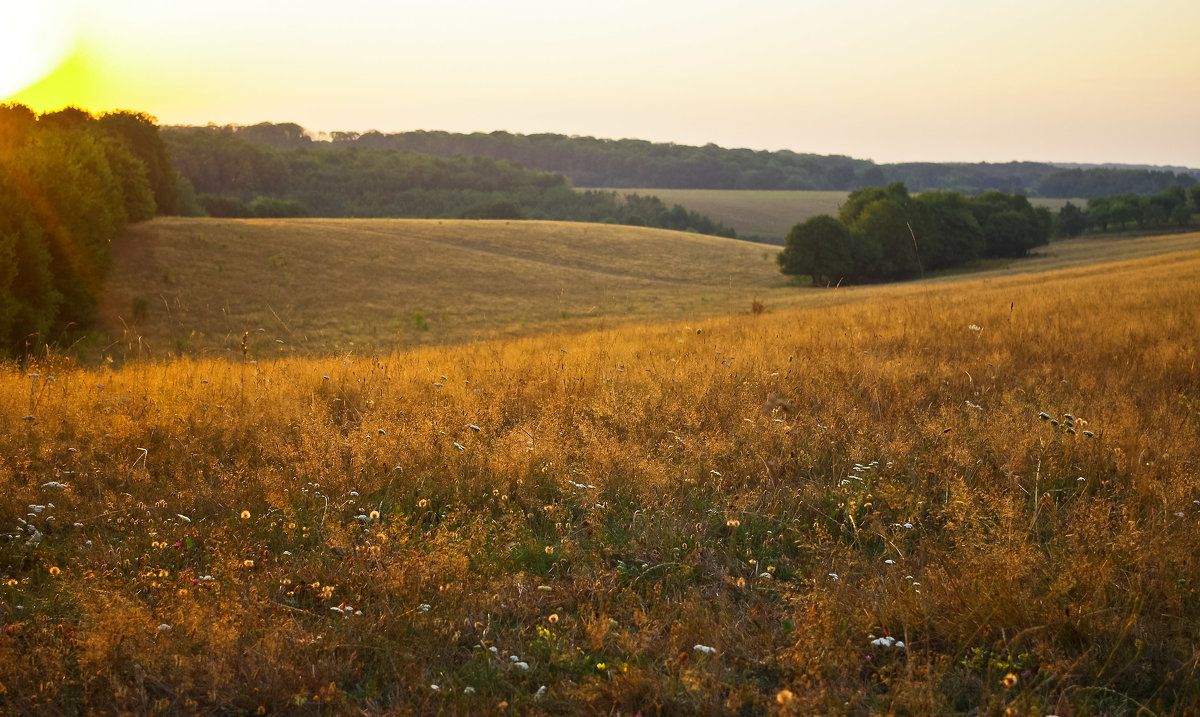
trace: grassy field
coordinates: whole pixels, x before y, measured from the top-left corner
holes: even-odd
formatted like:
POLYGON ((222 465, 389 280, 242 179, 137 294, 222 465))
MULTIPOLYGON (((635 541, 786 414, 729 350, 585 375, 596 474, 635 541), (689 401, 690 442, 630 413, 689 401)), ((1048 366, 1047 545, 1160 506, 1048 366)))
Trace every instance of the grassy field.
MULTIPOLYGON (((1200 366, 1200 251, 972 281, 819 293, 854 299, 839 305, 413 350, 374 358, 218 357, 84 369, 56 356, 0 374, 0 567, 0 713, 599 714, 1083 714, 1180 713, 1200 700, 1200 366)), ((176 223, 151 224, 139 237, 170 229, 224 263, 240 241, 260 256, 245 275, 258 291, 310 262, 332 261, 363 243, 361 232, 314 258, 270 239, 272 223, 176 223)), ((180 262, 146 267, 158 287, 169 269, 178 287, 200 282, 180 262)), ((366 279, 384 284, 406 253, 384 245, 385 264, 366 279)), ((344 289, 332 282, 308 286, 326 299, 344 289)))
MULTIPOLYGON (((165 357, 180 355, 240 355, 245 332, 249 357, 388 353, 398 348, 599 329, 653 321, 697 321, 714 316, 749 311, 755 299, 773 309, 840 304, 873 294, 908 291, 901 287, 858 287, 829 292, 798 287, 776 270, 774 247, 653 229, 571 223, 431 220, 234 220, 170 218, 139 224, 114 245, 114 269, 100 307, 100 336, 82 348, 86 360, 165 357)), ((1086 239, 1055 243, 1028 259, 994 264, 976 275, 992 277, 1200 248, 1200 234, 1134 239, 1086 239)))
POLYGON ((249 344, 255 355, 285 353, 387 352, 399 347, 602 327, 614 322, 704 316, 748 309, 755 295, 786 284, 774 261, 775 249, 730 240, 644 228, 573 223, 429 220, 233 220, 171 218, 138 225, 114 246, 115 268, 101 308, 102 332, 111 339, 106 352, 120 357, 239 351, 243 332, 251 332, 249 344))
MULTIPOLYGON (((736 230, 740 235, 757 236, 782 243, 787 234, 794 225, 815 215, 826 214, 836 216, 839 208, 849 194, 845 191, 782 191, 662 189, 617 189, 612 191, 657 196, 669 205, 680 204, 691 210, 708 216, 736 230)), ((1070 200, 1078 206, 1086 206, 1086 200, 1030 198, 1034 206, 1045 206, 1056 212, 1070 200)))

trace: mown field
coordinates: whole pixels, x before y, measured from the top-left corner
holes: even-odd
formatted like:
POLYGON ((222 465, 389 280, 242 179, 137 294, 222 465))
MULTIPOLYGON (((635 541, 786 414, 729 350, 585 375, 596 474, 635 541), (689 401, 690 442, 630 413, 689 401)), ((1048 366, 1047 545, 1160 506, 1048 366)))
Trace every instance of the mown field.
MULTIPOLYGON (((1200 366, 1200 251, 1053 272, 861 291, 845 304, 413 350, 388 355, 311 358, 232 354, 84 369, 53 356, 0 374, 0 665, 0 710, 6 713, 595 714, 1085 714, 1180 713, 1200 700, 1200 366)), ((271 276, 268 263, 253 267, 261 285, 271 276)))
POLYGON ((102 339, 94 347, 116 357, 163 356, 181 353, 238 353, 245 330, 252 355, 388 352, 398 347, 453 343, 496 337, 599 328, 613 322, 702 316, 748 309, 755 295, 786 284, 775 263, 775 249, 731 240, 647 228, 560 222, 365 219, 245 220, 162 218, 135 226, 113 246, 115 266, 100 310, 102 339))
MULTIPOLYGON (((742 236, 756 236, 781 244, 793 225, 816 215, 825 214, 836 216, 839 208, 849 194, 845 191, 723 190, 708 190, 644 188, 610 190, 621 194, 632 193, 656 196, 668 205, 679 204, 733 228, 742 236)), ((1069 201, 1081 207, 1086 205, 1086 200, 1030 198, 1034 206, 1045 206, 1056 212, 1069 201)))

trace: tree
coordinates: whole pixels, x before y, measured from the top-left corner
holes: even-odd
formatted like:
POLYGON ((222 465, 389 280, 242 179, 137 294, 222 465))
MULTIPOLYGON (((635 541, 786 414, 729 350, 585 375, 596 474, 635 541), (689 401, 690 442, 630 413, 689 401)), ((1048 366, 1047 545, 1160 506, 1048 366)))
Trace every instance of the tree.
POLYGON ((1101 227, 1101 231, 1107 231, 1109 226, 1113 222, 1112 209, 1112 198, 1108 196, 1096 196, 1088 199, 1087 204, 1087 214, 1090 224, 1101 227))
POLYGON ((1075 237, 1081 235, 1087 228, 1087 217, 1082 209, 1071 202, 1067 202, 1059 211, 1058 218, 1058 231, 1062 236, 1069 237, 1075 237))
POLYGON ((1047 210, 1043 212, 1037 212, 1023 195, 998 192, 987 192, 970 199, 969 203, 983 233, 985 241, 985 257, 1012 258, 1024 256, 1033 248, 1048 244, 1052 226, 1052 217, 1047 210))
MULTIPOLYGON (((98 119, 97 124, 104 131, 120 139, 131 154, 145 165, 146 176, 153 193, 155 212, 160 215, 177 213, 177 179, 167 148, 159 132, 156 119, 144 113, 128 111, 106 113, 98 119)), ((130 221, 140 221, 131 216, 130 221)))
POLYGON ((915 227, 920 227, 922 235, 928 240, 933 254, 940 257, 939 236, 925 230, 925 212, 922 206, 913 201, 903 183, 894 183, 885 188, 864 188, 851 193, 839 213, 839 217, 852 233, 863 235, 879 248, 879 258, 874 270, 880 278, 897 278, 917 275, 922 269, 915 227))
POLYGON ((928 191, 917 196, 916 201, 923 209, 914 230, 919 252, 926 269, 940 269, 973 261, 983 256, 986 244, 982 231, 966 199, 960 194, 943 191, 928 191))
POLYGON ((814 285, 870 280, 875 274, 875 268, 880 255, 879 246, 862 234, 853 234, 839 219, 820 214, 794 226, 786 239, 785 249, 776 257, 784 274, 810 275, 814 285))

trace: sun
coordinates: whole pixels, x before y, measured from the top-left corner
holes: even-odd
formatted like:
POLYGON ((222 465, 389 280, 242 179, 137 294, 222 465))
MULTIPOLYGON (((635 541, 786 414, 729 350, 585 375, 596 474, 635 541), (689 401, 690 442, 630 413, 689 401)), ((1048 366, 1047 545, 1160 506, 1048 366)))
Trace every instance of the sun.
POLYGON ((35 3, 21 0, 0 0, 0 101, 8 98, 45 77, 70 55, 77 39, 75 23, 66 3, 61 0, 39 0, 35 3))

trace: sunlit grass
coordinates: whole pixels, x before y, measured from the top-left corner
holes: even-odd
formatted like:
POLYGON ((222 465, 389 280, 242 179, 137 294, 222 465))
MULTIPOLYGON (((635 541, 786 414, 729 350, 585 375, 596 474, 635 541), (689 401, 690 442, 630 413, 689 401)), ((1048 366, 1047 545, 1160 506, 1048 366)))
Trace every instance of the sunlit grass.
POLYGON ((1177 712, 1200 699, 1195 671, 1200 619, 1200 370, 1197 366, 1200 252, 1067 272, 865 292, 852 304, 574 334, 336 358, 192 358, 85 370, 59 358, 5 370, 0 382, 0 539, 0 707, 9 712, 126 711, 330 712, 713 713, 1084 713, 1177 712))

